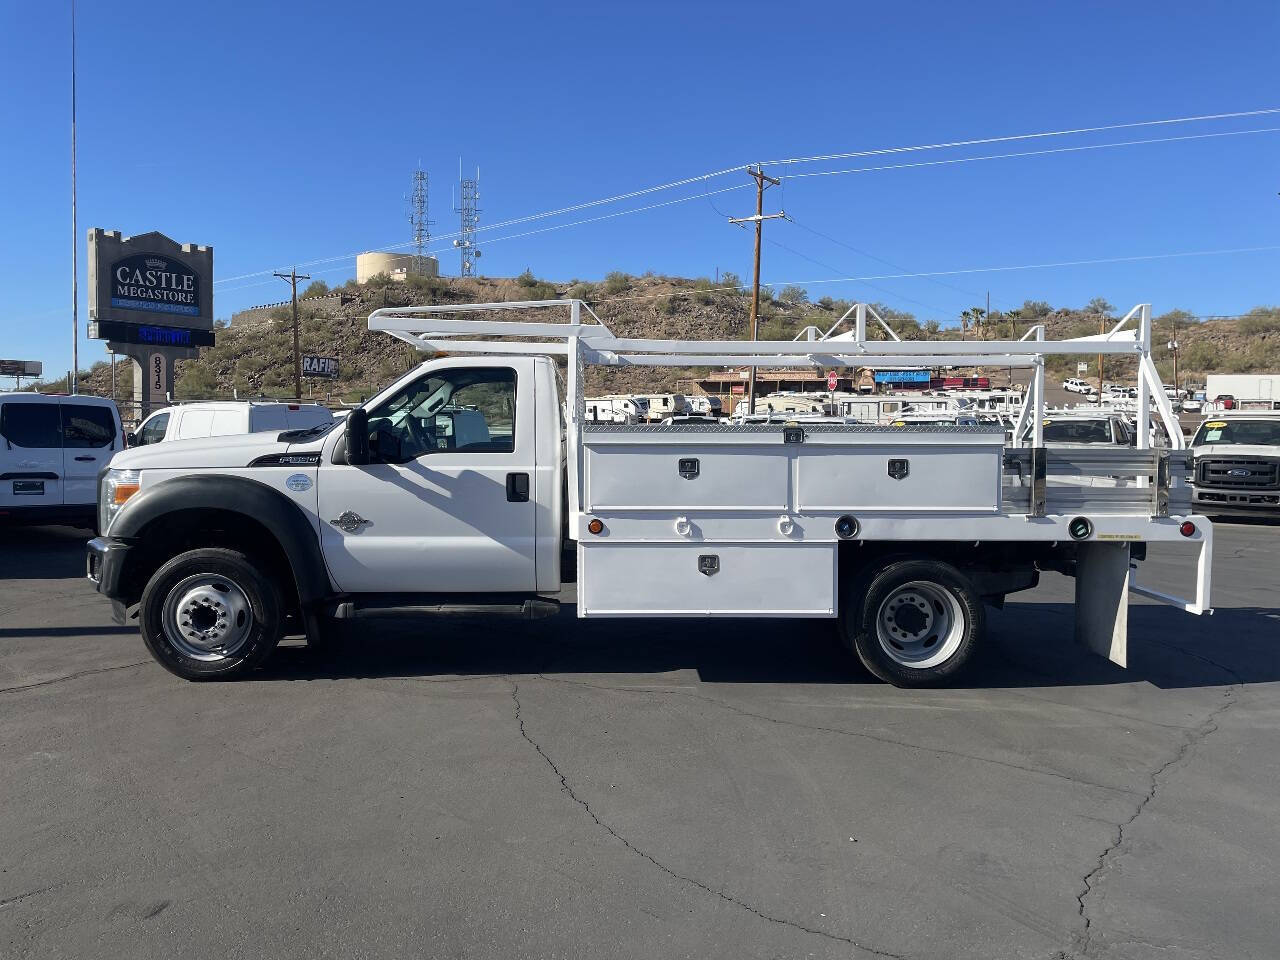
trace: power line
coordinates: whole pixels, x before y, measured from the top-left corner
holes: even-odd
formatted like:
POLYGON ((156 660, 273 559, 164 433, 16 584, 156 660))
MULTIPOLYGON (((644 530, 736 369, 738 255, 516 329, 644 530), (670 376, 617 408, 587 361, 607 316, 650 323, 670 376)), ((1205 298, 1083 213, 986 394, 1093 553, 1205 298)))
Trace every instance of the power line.
POLYGON ((1232 119, 1256 116, 1280 114, 1280 107, 1245 111, 1141 121, 1022 134, 942 142, 932 144, 873 149, 807 157, 766 161, 764 165, 783 165, 922 151, 1054 137, 1068 136, 1135 128, 1232 119))
MULTIPOLYGON (((1280 127, 1274 127, 1167 138, 1158 138, 1052 149, 908 163, 783 175, 781 180, 841 175, 967 163, 985 160, 1020 158, 1130 146, 1145 145, 1211 138, 1280 132, 1280 127)), ((736 185, 630 209, 522 232, 488 240, 490 244, 554 231, 647 211, 745 188, 750 185, 736 185)), ((348 255, 305 261, 301 265, 306 266, 351 259, 357 254, 348 255)), ((262 271, 214 281, 220 283, 269 275, 272 271, 262 271)), ((226 289, 223 294, 268 284, 258 283, 226 289)), ((451 238, 456 234, 437 235, 436 240, 451 238)), ((393 249, 407 244, 389 244, 384 249, 393 249)), ((497 225, 478 227, 478 231, 494 229, 497 225)), ((537 216, 507 222, 528 222, 537 216)), ((924 277, 928 274, 915 274, 924 277)))
POLYGON ((862 277, 847 277, 830 280, 787 281, 796 285, 805 284, 848 282, 861 282, 869 280, 902 279, 917 277, 946 276, 1094 265, 1157 260, 1273 251, 1280 250, 1280 245, 1261 246, 1104 258, 991 267, 968 268, 943 271, 922 272, 862 277))
POLYGON ((1203 139, 1280 132, 1280 127, 1273 127, 1162 138, 1156 138, 1018 152, 908 163, 871 166, 783 175, 782 180, 855 174, 968 163, 978 161, 1030 157, 1132 146, 1168 143, 1203 139))
MULTIPOLYGON (((848 152, 811 157, 794 158, 772 161, 776 166, 829 160, 944 149, 992 143, 1074 135, 1120 129, 1211 121, 1280 113, 1280 107, 1255 110, 1172 118, 995 137, 848 152)), ((730 167, 606 197, 498 222, 478 229, 493 230, 561 215, 696 183, 743 170, 745 164, 730 167)), ((301 266, 311 266, 353 258, 358 252, 301 262, 301 266)), ((269 275, 273 270, 268 269, 221 279, 216 284, 269 275)), ((394 249, 409 245, 404 243, 384 244, 380 249, 394 249)), ((1121 145, 1135 145, 1146 142, 1168 142, 1168 138, 1154 141, 1135 141, 1121 145)), ((791 174, 790 178, 829 174, 791 174)), ((437 239, 452 239, 460 233, 442 235, 437 239)), ((848 173, 861 172, 880 168, 858 168, 848 173)), ((1097 145, 1094 150, 1110 145, 1097 145)), ((886 167, 882 169, 896 169, 900 167, 886 167)), ((1035 151, 1024 155, 1036 155, 1035 151)))
MULTIPOLYGON (((908 271, 910 269, 858 248, 806 225, 789 216, 789 220, 796 226, 832 243, 897 270, 908 271)), ((971 298, 981 296, 976 293, 933 277, 922 277, 933 283, 954 290, 971 298)))
MULTIPOLYGON (((949 312, 943 308, 937 307, 898 293, 887 288, 870 282, 864 282, 863 285, 879 291, 897 300, 908 302, 932 311, 945 315, 949 312)), ((840 269, 824 262, 820 261, 771 238, 765 238, 768 242, 809 262, 838 274, 842 272, 840 269)))

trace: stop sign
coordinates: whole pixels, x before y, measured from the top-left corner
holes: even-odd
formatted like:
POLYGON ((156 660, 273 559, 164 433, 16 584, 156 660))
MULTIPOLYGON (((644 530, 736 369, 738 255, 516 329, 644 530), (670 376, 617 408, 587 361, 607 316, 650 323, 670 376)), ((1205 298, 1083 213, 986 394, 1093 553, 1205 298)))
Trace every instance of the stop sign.
POLYGON ((838 379, 836 373, 832 372, 827 375, 826 383, 828 391, 835 391, 838 383, 838 379))

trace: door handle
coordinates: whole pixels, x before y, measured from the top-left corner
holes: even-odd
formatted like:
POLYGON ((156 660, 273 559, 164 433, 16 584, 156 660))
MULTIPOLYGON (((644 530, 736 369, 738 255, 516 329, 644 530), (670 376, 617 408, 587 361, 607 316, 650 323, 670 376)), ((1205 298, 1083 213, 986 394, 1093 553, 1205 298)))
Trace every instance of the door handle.
POLYGON ((508 473, 506 477, 506 490, 508 502, 529 502, 529 475, 525 473, 508 473))
POLYGON ((96 460, 96 457, 92 456, 76 456, 74 459, 79 462, 91 462, 96 460))

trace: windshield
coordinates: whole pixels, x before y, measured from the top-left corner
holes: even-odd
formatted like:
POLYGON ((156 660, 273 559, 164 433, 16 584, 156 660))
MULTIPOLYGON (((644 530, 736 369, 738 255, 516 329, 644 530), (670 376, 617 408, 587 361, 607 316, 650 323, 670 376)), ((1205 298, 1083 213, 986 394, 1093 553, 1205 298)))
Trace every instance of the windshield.
POLYGON ((1280 445, 1280 419, 1210 420, 1201 425, 1193 441, 1192 446, 1207 444, 1232 444, 1274 446, 1280 445))
POLYGON ((1046 421, 1043 430, 1043 437, 1046 442, 1073 443, 1110 443, 1112 439, 1108 420, 1072 420, 1046 421))

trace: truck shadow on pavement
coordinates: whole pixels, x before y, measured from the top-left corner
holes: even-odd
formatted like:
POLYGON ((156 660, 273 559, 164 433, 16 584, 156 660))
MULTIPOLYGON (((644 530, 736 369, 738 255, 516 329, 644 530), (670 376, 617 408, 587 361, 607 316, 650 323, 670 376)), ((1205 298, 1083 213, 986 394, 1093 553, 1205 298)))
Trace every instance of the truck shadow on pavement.
POLYGON ((85 577, 85 544, 94 534, 91 530, 62 526, 0 526, 0 581, 19 579, 72 579, 85 577))
MULTIPOLYGON (((446 624, 369 621, 348 633, 334 653, 322 659, 299 647, 284 647, 248 681, 271 682, 350 677, 472 677, 496 675, 568 674, 626 676, 629 682, 671 683, 659 675, 692 670, 703 683, 759 683, 827 685, 878 684, 839 643, 832 621, 688 620, 578 620, 568 607, 556 617, 541 622, 453 621, 446 624)), ((1195 618, 1170 608, 1142 605, 1131 608, 1129 666, 1125 670, 1084 651, 1073 639, 1074 609, 1068 603, 1021 603, 988 614, 988 640, 954 689, 993 689, 1149 683, 1158 688, 1206 687, 1280 680, 1280 646, 1273 641, 1280 623, 1280 610, 1234 608, 1221 610, 1212 618, 1195 618)))

